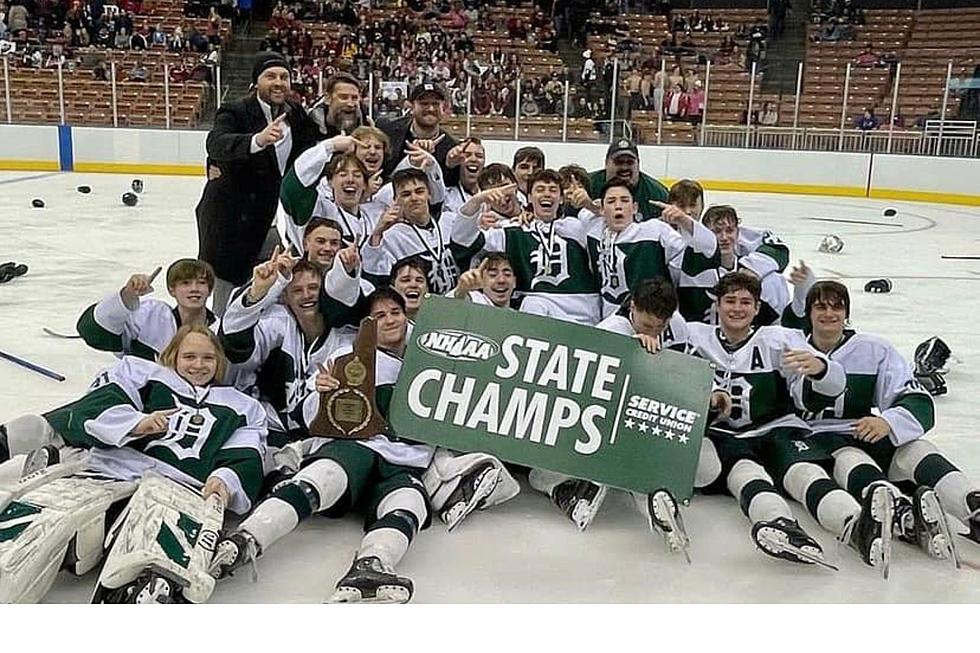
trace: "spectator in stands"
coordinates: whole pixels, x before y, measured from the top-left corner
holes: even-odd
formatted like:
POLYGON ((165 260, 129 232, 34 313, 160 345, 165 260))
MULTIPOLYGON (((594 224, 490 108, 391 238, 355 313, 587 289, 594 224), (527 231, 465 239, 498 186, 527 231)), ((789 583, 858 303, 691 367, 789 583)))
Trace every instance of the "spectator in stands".
POLYGON ((624 180, 634 189, 634 198, 638 205, 638 211, 643 220, 660 217, 660 208, 652 203, 653 201, 666 202, 668 198, 668 189, 657 180, 640 171, 639 153, 636 144, 626 139, 620 139, 609 145, 605 160, 605 169, 590 172, 591 185, 590 192, 591 197, 597 198, 606 182, 614 178, 624 180))
POLYGON ((687 117, 692 123, 696 125, 701 123, 703 115, 705 100, 705 95, 700 80, 695 80, 691 89, 688 93, 687 112, 687 117))
POLYGON ((15 34, 20 31, 28 29, 28 10, 20 0, 13 0, 8 12, 7 19, 7 24, 9 31, 15 34))
POLYGON ((774 126, 778 124, 778 114, 774 103, 770 101, 764 103, 763 108, 757 118, 757 124, 764 126, 774 126))
POLYGON ((876 130, 879 127, 880 123, 877 117, 875 116, 873 108, 866 108, 861 117, 857 120, 856 125, 857 129, 864 131, 876 130))
POLYGON ((148 28, 144 25, 143 29, 134 32, 130 40, 130 48, 134 50, 147 50, 149 47, 149 42, 145 33, 148 28))
POLYGON ((670 69, 669 74, 666 81, 666 85, 671 88, 676 85, 683 87, 684 81, 684 75, 679 65, 673 65, 670 69))
POLYGON ((458 169, 450 169, 446 167, 446 155, 458 142, 441 128, 441 122, 444 116, 444 105, 449 99, 445 89, 437 83, 426 82, 415 86, 408 95, 412 108, 411 115, 391 121, 387 120, 379 121, 377 126, 388 135, 391 143, 391 149, 385 165, 385 177, 390 176, 396 165, 407 155, 406 146, 417 141, 423 141, 423 146, 441 138, 433 147, 433 154, 443 170, 444 179, 448 188, 458 182, 458 169))
POLYGON ((152 46, 167 46, 167 35, 163 30, 161 24, 157 23, 150 31, 149 40, 152 46))
POLYGON ((645 70, 642 76, 640 87, 641 101, 643 109, 649 109, 653 103, 654 81, 654 76, 650 70, 645 70))
POLYGON ((687 114, 687 109, 688 97, 680 84, 673 84, 670 90, 666 95, 664 101, 663 109, 666 116, 671 119, 683 119, 687 114))
POLYGON ((213 127, 206 139, 208 180, 196 209, 199 241, 199 258, 212 264, 216 277, 212 309, 221 316, 233 287, 246 282, 256 261, 266 259, 278 240, 273 225, 282 177, 291 166, 297 155, 316 141, 318 129, 301 107, 287 100, 290 84, 288 63, 280 54, 260 53, 254 62, 252 74, 253 92, 244 98, 223 104, 216 113, 213 127))
POLYGON ((883 65, 881 58, 873 52, 873 47, 871 43, 866 43, 864 50, 855 58, 855 63, 860 66, 875 67, 883 65))
POLYGON ((128 49, 130 45, 130 38, 125 28, 121 28, 116 34, 113 43, 114 48, 122 50, 128 49))

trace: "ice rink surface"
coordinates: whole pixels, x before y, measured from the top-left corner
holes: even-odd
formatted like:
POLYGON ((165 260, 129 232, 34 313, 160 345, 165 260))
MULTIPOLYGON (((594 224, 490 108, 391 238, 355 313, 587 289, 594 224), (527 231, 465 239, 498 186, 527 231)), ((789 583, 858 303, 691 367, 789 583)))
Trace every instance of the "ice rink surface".
MULTIPOLYGON (((895 542, 891 578, 886 583, 849 548, 837 549, 833 536, 816 525, 798 504, 793 507, 805 529, 822 543, 829 560, 841 566, 839 573, 784 563, 758 553, 749 538, 749 524, 730 497, 696 497, 683 513, 692 542, 692 566, 666 552, 625 495, 612 492, 588 532, 580 533, 542 496, 526 487, 513 502, 469 517, 451 536, 439 522, 420 535, 398 570, 416 581, 416 602, 980 602, 980 547, 960 538, 961 571, 931 560, 911 546, 895 542)), ((114 361, 112 356, 88 349, 82 342, 45 336, 41 327, 71 333, 82 309, 124 284, 130 273, 145 272, 197 251, 194 211, 204 179, 180 177, 144 177, 146 188, 136 208, 125 207, 119 197, 129 189, 131 175, 0 173, 0 262, 14 260, 31 266, 28 275, 0 286, 0 349, 61 372, 68 380, 60 384, 0 359, 0 422, 27 412, 39 412, 80 396, 98 370, 114 361), (45 209, 31 209, 32 198, 44 199, 45 209), (82 183, 93 187, 90 195, 75 191, 82 183)), ((790 245, 794 259, 804 259, 820 277, 842 279, 852 292, 856 328, 886 336, 910 359, 917 343, 933 335, 940 335, 953 350, 948 395, 937 399, 938 424, 930 437, 973 479, 980 482, 980 437, 976 426, 980 388, 980 340, 976 339, 980 261, 940 259, 942 255, 980 255, 980 208, 845 198, 709 192, 706 204, 732 203, 747 226, 772 228, 790 245), (874 296, 861 291, 867 279, 884 276, 894 280, 893 293, 874 296), (827 234, 840 234, 846 245, 839 255, 817 253, 818 242, 827 234), (900 210, 894 219, 880 215, 886 205, 900 210)), ((213 602, 319 602, 330 594, 334 583, 347 569, 362 531, 360 517, 332 520, 314 517, 259 559, 260 583, 253 584, 247 571, 217 586, 213 602)), ((96 574, 76 579, 63 572, 47 599, 51 602, 87 602, 96 574)), ((155 296, 167 297, 160 282, 155 296)))

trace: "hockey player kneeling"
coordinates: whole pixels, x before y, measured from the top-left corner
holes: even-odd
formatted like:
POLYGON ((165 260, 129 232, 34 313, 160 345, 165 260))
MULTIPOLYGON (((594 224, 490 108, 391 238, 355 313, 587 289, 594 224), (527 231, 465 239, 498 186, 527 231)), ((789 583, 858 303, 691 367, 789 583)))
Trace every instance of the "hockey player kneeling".
POLYGON ((265 439, 264 412, 258 402, 231 388, 211 385, 224 372, 225 358, 216 337, 202 324, 182 326, 161 354, 159 364, 128 356, 98 377, 91 390, 78 401, 40 416, 21 417, 3 426, 10 453, 19 454, 22 447, 65 443, 90 450, 84 457, 44 468, 0 490, 6 501, 0 516, 0 602, 36 602, 43 598, 63 566, 79 576, 96 567, 106 550, 108 554, 93 597, 95 603, 203 602, 210 596, 214 581, 207 573, 226 506, 237 513, 247 513, 260 488, 265 439), (118 515, 107 536, 105 527, 118 515))
MULTIPOLYGON (((220 579, 249 563, 314 512, 337 518, 355 509, 366 513, 366 532, 349 571, 336 585, 336 590, 328 602, 360 602, 403 603, 409 601, 413 592, 412 580, 394 574, 394 568, 404 555, 417 532, 430 524, 429 499, 420 478, 432 459, 434 448, 385 433, 378 433, 356 440, 313 437, 306 441, 308 453, 299 472, 279 485, 239 527, 220 539, 211 572, 220 579)), ((385 288, 374 291, 367 299, 371 315, 377 321, 376 396, 379 411, 386 417, 394 385, 399 374, 406 343, 407 323, 404 298, 394 290, 385 288)), ((333 361, 353 350, 349 345, 334 351, 315 378, 316 390, 303 401, 301 419, 308 426, 320 412, 320 393, 338 389, 340 382, 331 372, 333 361)))

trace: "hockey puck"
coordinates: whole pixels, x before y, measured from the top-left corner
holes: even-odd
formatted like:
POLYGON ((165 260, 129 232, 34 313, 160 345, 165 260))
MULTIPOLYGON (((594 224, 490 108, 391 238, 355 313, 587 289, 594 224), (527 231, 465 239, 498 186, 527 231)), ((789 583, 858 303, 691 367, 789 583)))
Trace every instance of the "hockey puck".
POLYGON ((883 217, 890 217, 888 218, 894 217, 898 214, 897 209, 891 207, 883 209, 882 214, 883 217))
POLYGON ((133 207, 137 205, 138 201, 137 195, 131 192, 127 192, 122 195, 122 202, 127 206, 133 207))
POLYGON ((91 191, 91 187, 87 185, 81 185, 77 187, 77 191, 80 193, 85 194, 89 194, 91 191))
POLYGON ((45 207, 45 203, 42 199, 36 198, 32 200, 31 204, 33 208, 43 208, 45 207))
POLYGON ((886 278, 882 278, 878 279, 874 279, 867 282, 864 287, 865 292, 882 294, 891 292, 893 286, 891 280, 886 278))
POLYGON ((131 187, 134 192, 138 194, 143 192, 144 188, 144 184, 143 180, 137 178, 132 180, 131 187))

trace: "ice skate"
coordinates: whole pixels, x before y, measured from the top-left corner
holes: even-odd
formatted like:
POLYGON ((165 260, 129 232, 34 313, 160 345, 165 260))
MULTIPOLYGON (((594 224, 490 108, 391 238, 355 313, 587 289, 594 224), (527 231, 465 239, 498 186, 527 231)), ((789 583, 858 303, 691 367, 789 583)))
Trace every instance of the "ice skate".
POLYGON ((836 571, 837 567, 825 561, 821 546, 801 528, 796 521, 784 517, 780 517, 770 521, 758 522, 754 524, 751 532, 753 540, 757 546, 762 552, 774 557, 792 562, 803 564, 816 564, 836 571))
POLYGON ((847 521, 838 541, 847 544, 859 552, 865 563, 881 570, 883 578, 888 579, 891 554, 891 538, 894 515, 895 497, 891 486, 884 483, 875 483, 868 487, 861 505, 861 513, 847 521))
POLYGON ((136 580, 117 589, 111 590, 100 586, 97 590, 92 602, 110 604, 156 604, 185 603, 182 597, 180 587, 168 578, 152 570, 146 570, 136 580))
POLYGON ((500 479, 500 470, 489 462, 478 465, 463 477, 456 488, 447 499, 443 509, 439 514, 440 519, 446 524, 450 533, 473 511, 481 508, 485 505, 487 497, 496 489, 500 479))
POLYGON ((901 540, 918 546, 929 556, 938 560, 950 560, 957 566, 955 546, 949 527, 935 491, 926 487, 921 487, 916 490, 914 501, 900 496, 895 507, 895 517, 896 531, 901 540))
POLYGON ((650 527, 652 531, 662 533, 667 547, 672 553, 682 551, 689 565, 691 561, 690 554, 690 542, 675 500, 669 491, 664 488, 647 495, 647 509, 650 527))
POLYGON ((48 445, 34 450, 27 455, 21 475, 22 477, 26 477, 38 471, 59 463, 60 459, 60 450, 56 447, 52 445, 48 445))
POLYGON ((582 531, 586 530, 593 520, 606 496, 608 490, 606 486, 596 484, 586 480, 570 480, 557 485, 552 491, 551 495, 554 502, 573 523, 582 531))
POLYGON ((407 603, 411 598, 414 590, 412 580, 397 575, 385 567, 379 558, 372 556, 355 559, 349 571, 337 584, 335 593, 328 599, 327 603, 407 603))
POLYGON ((980 544, 980 491, 974 491, 967 494, 966 500, 968 508, 971 512, 967 519, 966 524, 970 531, 960 534, 964 537, 971 540, 976 544, 980 544))
POLYGON ((253 536, 244 530, 236 530, 222 536, 215 547, 215 552, 208 571, 213 577, 220 580, 234 575, 235 571, 249 563, 252 565, 252 581, 257 581, 256 559, 260 554, 260 549, 253 536))

